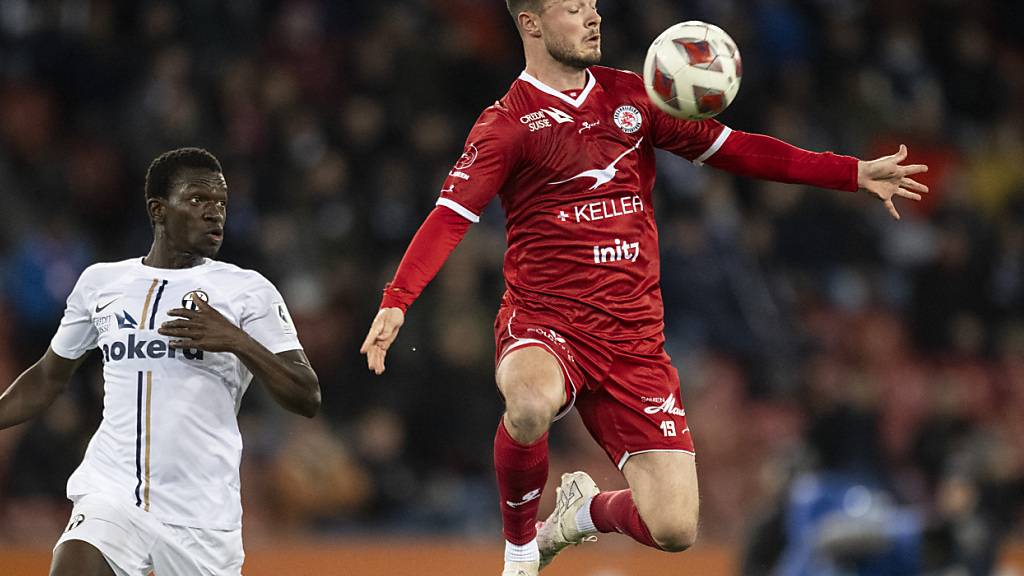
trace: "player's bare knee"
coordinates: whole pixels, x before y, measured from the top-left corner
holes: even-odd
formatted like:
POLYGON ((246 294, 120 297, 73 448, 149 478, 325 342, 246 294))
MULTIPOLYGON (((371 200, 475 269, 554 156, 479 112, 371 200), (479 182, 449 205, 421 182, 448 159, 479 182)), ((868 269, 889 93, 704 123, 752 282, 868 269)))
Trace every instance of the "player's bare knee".
POLYGON ((659 519, 648 522, 644 521, 651 536, 658 547, 668 552, 680 552, 691 547, 697 541, 697 522, 695 518, 688 518, 689 514, 672 518, 659 519))
POLYGON ((564 401, 564 390, 559 371, 551 370, 549 366, 528 361, 528 357, 522 354, 514 357, 510 356, 499 368, 497 376, 497 383, 505 400, 507 426, 511 435, 519 442, 531 442, 544 435, 564 401))
POLYGON ((682 552, 693 546, 697 539, 697 522, 679 519, 648 526, 652 538, 661 550, 669 552, 682 552))
POLYGON ((672 507, 649 510, 647 515, 641 514, 652 538, 660 549, 669 552, 682 552, 693 546, 697 540, 699 515, 697 509, 672 507))
POLYGON ((558 405, 542 397, 525 394, 518 394, 506 399, 506 417, 513 437, 521 441, 532 441, 540 437, 547 431, 557 412, 558 405))

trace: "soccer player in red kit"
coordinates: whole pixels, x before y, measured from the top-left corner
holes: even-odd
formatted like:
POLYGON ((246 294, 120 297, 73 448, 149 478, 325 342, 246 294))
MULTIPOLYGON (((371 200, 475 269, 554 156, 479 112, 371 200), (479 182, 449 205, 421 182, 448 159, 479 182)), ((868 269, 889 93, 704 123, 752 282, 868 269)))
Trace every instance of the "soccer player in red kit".
POLYGON ((896 219, 895 196, 917 200, 928 189, 909 177, 927 167, 903 164, 907 150, 866 163, 851 157, 805 151, 769 137, 735 131, 714 120, 682 121, 662 113, 649 101, 641 79, 633 73, 597 66, 601 55, 600 19, 595 0, 506 0, 523 40, 527 67, 503 98, 484 111, 470 132, 464 152, 445 180, 436 206, 412 240, 361 348, 372 371, 383 373, 385 355, 403 323, 404 314, 495 194, 499 196, 506 214, 508 247, 503 264, 506 289, 495 324, 497 385, 506 404, 493 444, 506 545, 504 576, 533 576, 564 547, 595 533, 619 532, 656 549, 679 552, 694 544, 698 521, 698 494, 694 447, 683 409, 678 376, 664 350, 663 305, 659 284, 659 247, 651 196, 655 173, 655 148, 666 149, 698 165, 706 164, 739 175, 848 191, 865 190, 882 200, 896 219), (537 522, 539 498, 548 474, 548 430, 551 423, 575 405, 589 431, 623 473, 631 489, 602 493, 583 471, 563 475, 554 512, 542 524, 537 522))

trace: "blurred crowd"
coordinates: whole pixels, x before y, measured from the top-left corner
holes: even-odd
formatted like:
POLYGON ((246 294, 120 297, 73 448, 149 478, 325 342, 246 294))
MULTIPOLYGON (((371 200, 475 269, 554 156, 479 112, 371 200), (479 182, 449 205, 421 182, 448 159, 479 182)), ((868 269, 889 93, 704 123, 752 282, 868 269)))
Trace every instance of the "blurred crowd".
MULTIPOLYGON (((661 157, 656 191, 668 336, 699 454, 704 539, 744 545, 744 573, 822 574, 865 556, 911 546, 920 572, 986 574, 1005 536, 1022 534, 1024 471, 1024 86, 1024 3, 998 0, 758 0, 601 0, 605 64, 639 71, 648 42, 673 22, 697 18, 723 26, 741 46, 745 74, 738 98, 721 119, 735 129, 768 133, 807 148, 874 158, 908 144, 911 162, 928 164, 931 193, 921 204, 902 204, 899 224, 867 196, 740 179, 672 157, 661 157)), ((502 289, 503 216, 497 204, 490 208, 412 309, 382 378, 370 376, 357 348, 405 246, 431 207, 476 115, 504 93, 523 65, 521 47, 503 2, 496 0, 235 0, 231 1, 3 0, 0 17, 0 388, 43 353, 78 273, 91 262, 144 255, 151 242, 142 189, 146 167, 159 152, 185 145, 208 147, 224 164, 230 197, 227 237, 220 258, 261 271, 283 291, 323 388, 323 416, 309 422, 285 414, 255 385, 239 414, 246 443, 243 471, 246 528, 252 538, 311 533, 444 533, 499 538, 490 447, 501 404, 493 383, 493 319, 502 289)), ((63 489, 101 415, 103 386, 95 359, 43 418, 0 434, 0 542, 51 543, 67 517, 63 489)), ((555 430, 553 465, 592 467, 610 488, 621 482, 572 417, 555 430)))

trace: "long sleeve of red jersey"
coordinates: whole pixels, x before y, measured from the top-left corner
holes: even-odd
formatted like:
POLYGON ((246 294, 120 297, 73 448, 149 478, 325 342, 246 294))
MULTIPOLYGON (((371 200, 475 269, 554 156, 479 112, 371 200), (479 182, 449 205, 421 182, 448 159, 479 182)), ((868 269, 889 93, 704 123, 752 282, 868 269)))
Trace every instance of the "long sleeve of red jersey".
POLYGON ((709 165, 739 175, 780 182, 800 184, 852 192, 857 190, 858 158, 834 154, 830 152, 819 153, 805 150, 768 136, 737 131, 731 131, 720 148, 705 161, 709 165))
POLYGON ((404 255, 392 281, 385 286, 384 293, 380 307, 396 307, 405 312, 439 271, 450 254, 467 233, 471 222, 447 207, 437 206, 427 217, 413 238, 404 255))

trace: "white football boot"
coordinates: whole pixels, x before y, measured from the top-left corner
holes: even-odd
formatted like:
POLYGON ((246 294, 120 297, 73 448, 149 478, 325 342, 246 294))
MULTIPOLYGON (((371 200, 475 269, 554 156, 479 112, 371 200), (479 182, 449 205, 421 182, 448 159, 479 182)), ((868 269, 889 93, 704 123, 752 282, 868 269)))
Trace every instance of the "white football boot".
POLYGON ((580 533, 577 525, 576 516, 582 505, 598 494, 600 491, 591 477, 586 472, 579 471, 563 474, 560 485, 556 491, 556 507, 549 517, 542 523, 538 523, 537 541, 540 552, 540 569, 546 567, 560 551, 570 545, 578 545, 585 541, 596 541, 596 535, 580 533))
POLYGON ((506 561, 504 565, 502 576, 537 576, 539 571, 539 565, 537 560, 532 561, 520 562, 514 562, 506 561))

